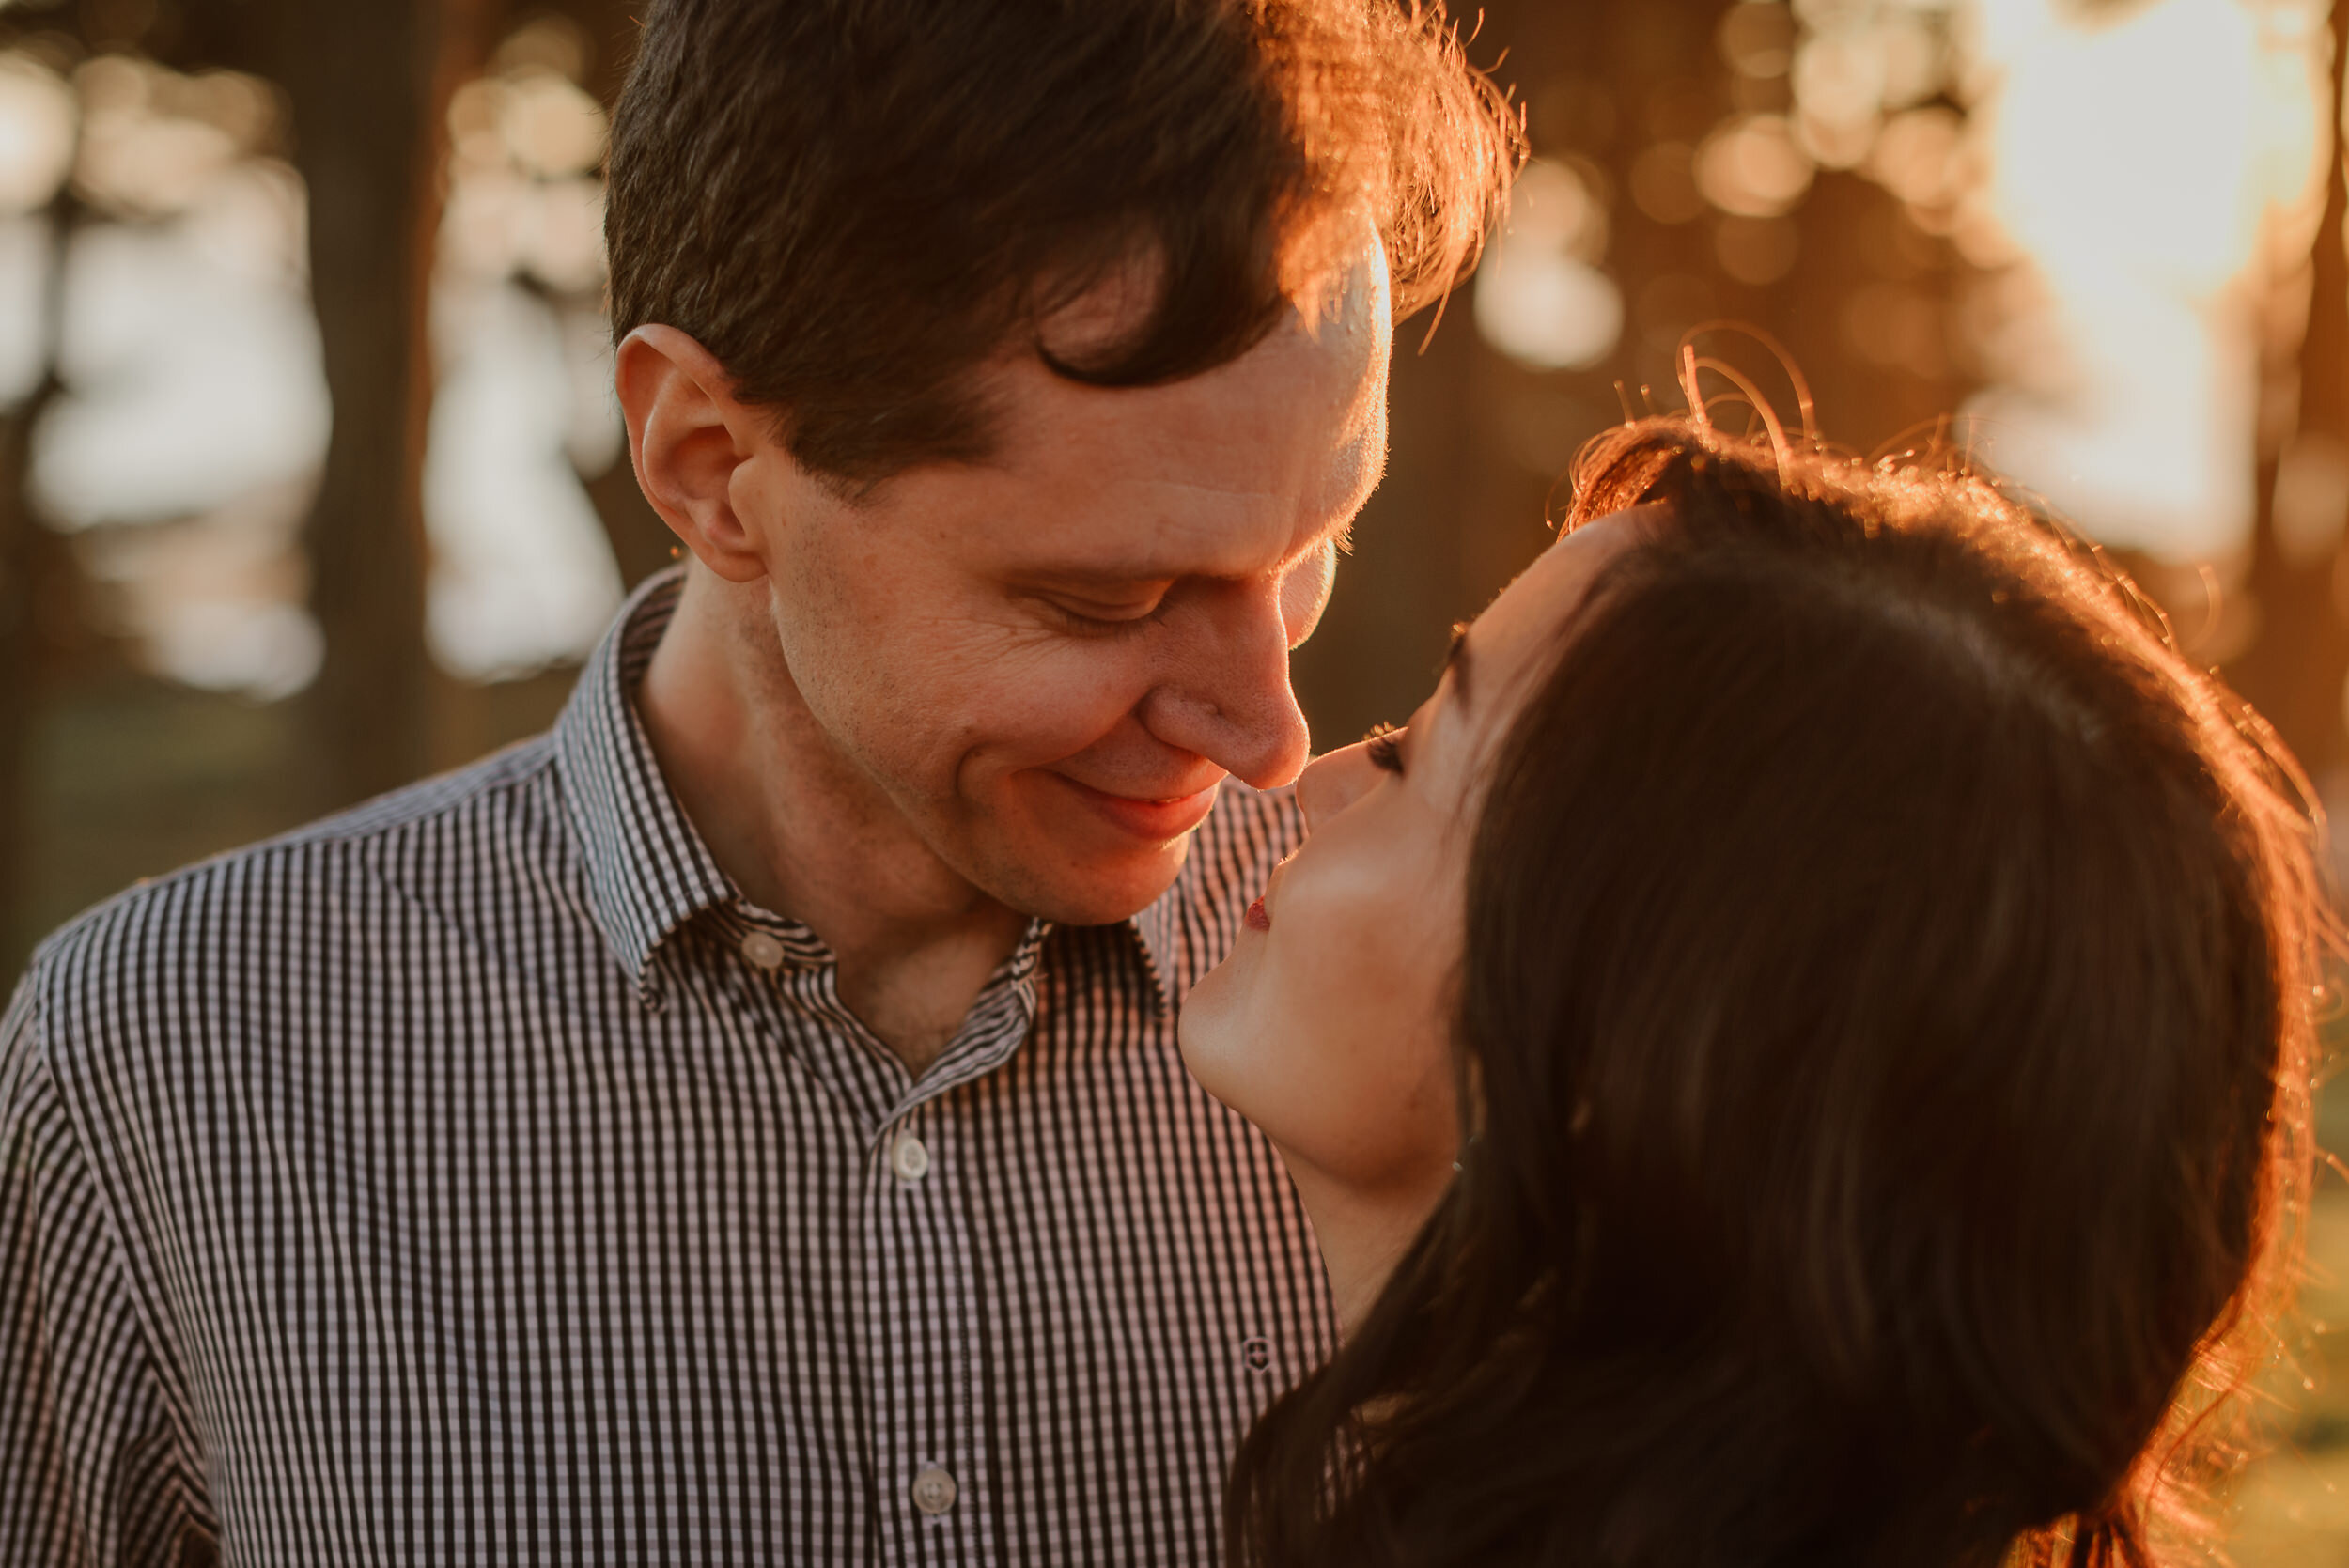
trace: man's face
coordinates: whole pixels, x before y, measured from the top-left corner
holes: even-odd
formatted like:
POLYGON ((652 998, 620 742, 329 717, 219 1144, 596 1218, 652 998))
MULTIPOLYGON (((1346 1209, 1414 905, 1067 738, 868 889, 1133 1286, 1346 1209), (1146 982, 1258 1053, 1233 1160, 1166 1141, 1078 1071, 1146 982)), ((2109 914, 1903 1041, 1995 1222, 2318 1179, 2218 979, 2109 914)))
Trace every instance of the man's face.
MULTIPOLYGON (((1314 629, 1329 595, 1337 548, 1384 467, 1390 319, 1384 266, 1373 252, 1310 321, 1296 313, 1248 355, 1206 374, 1164 387, 1100 390, 1058 378, 1030 355, 988 372, 1000 445, 986 463, 910 469, 853 501, 801 469, 779 445, 737 469, 730 499, 767 561, 770 627, 792 681, 852 784, 879 793, 945 865, 1008 907, 1072 924, 1114 922, 1146 907, 1173 879, 1226 773, 1262 788, 1291 782, 1308 756, 1308 732, 1289 688, 1288 653, 1314 629)), ((1047 323, 1047 343, 1065 351, 1119 325, 1131 293, 1110 286, 1047 323)))

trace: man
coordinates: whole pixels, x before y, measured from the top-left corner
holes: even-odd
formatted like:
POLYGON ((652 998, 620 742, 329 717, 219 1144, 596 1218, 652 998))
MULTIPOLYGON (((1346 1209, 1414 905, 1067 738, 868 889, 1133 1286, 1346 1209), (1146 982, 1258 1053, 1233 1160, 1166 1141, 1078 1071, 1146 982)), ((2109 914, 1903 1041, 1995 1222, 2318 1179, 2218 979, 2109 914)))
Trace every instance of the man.
POLYGON ((1193 1562, 1214 1558, 1221 1468, 1254 1413, 1329 1348, 1330 1310, 1300 1215, 1268 1147, 1187 1081, 1171 1013, 1298 832, 1283 786, 1308 750, 1285 660, 1320 613, 1336 549, 1383 462, 1390 296, 1416 305, 1465 267, 1515 157, 1508 123, 1439 31, 1382 0, 673 0, 653 9, 614 132, 609 224, 620 391, 640 482, 692 557, 630 601, 552 736, 297 834, 125 894, 47 944, 8 1017, 0 1088, 0 1560, 144 1562, 210 1542, 232 1562, 1193 1562))

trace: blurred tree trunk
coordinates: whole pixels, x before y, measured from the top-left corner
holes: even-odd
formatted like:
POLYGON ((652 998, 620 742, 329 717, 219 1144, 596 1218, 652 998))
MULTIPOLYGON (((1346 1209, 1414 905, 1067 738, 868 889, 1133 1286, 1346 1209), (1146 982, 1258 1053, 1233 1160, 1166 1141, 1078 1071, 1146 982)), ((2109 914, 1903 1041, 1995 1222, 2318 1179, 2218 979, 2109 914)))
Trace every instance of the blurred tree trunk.
MULTIPOLYGON (((2322 560, 2295 560, 2277 528, 2278 482, 2283 455, 2263 430, 2253 552, 2247 588, 2259 614, 2259 631, 2227 673, 2237 689, 2268 718, 2319 785, 2342 764, 2345 683, 2349 683, 2349 634, 2339 600, 2343 554, 2338 542, 2322 560)), ((2349 452, 2349 183, 2341 148, 2344 82, 2349 80, 2349 0, 2335 0, 2331 12, 2331 113, 2323 132, 2334 142, 2327 157, 2326 196, 2306 275, 2311 291, 2306 331, 2298 346, 2297 414, 2292 427, 2299 438, 2326 444, 2334 452, 2349 452)))
MULTIPOLYGON (((617 461, 603 474, 583 476, 584 488, 602 525, 625 584, 630 588, 678 559, 677 540, 641 492, 630 457, 624 450, 617 461)), ((584 86, 610 110, 614 108, 635 57, 644 7, 641 0, 562 0, 559 9, 580 26, 591 50, 584 86)))
POLYGON ((446 94, 478 65, 486 0, 374 0, 352 6, 287 0, 283 13, 288 49, 280 77, 293 103, 297 163, 309 188, 312 288, 334 418, 329 452, 306 538, 312 572, 311 604, 325 639, 324 666, 305 697, 308 741, 325 804, 340 805, 403 784, 428 769, 432 675, 424 640, 428 554, 422 517, 422 477, 432 388, 429 287, 438 220, 440 155, 446 94))
POLYGON ((67 254, 76 226, 79 208, 69 187, 53 202, 48 216, 53 235, 41 287, 41 378, 23 402, 0 418, 0 668, 7 675, 0 683, 0 955, 12 968, 18 955, 16 926, 27 904, 30 737, 41 693, 41 529, 31 496, 33 439, 42 417, 64 391, 59 366, 67 254))
POLYGON ((387 3, 333 6, 288 0, 288 62, 281 75, 293 107, 296 163, 308 187, 312 288, 333 411, 333 434, 306 539, 312 574, 311 605, 326 642, 322 669, 303 700, 323 804, 341 805, 400 784, 425 770, 429 682, 424 634, 425 549, 421 511, 421 478, 429 390, 426 256, 418 236, 430 225, 429 127, 425 119, 432 70, 430 14, 420 5, 387 3))

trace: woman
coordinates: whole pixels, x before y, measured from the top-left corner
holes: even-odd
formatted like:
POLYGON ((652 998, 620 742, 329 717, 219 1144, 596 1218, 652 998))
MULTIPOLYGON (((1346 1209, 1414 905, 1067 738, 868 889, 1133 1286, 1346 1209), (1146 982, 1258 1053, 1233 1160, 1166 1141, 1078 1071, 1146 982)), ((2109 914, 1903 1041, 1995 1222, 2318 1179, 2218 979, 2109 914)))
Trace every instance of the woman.
POLYGON ((2129 585, 1977 478, 1754 450, 1692 422, 1651 422, 1603 437, 1578 467, 1572 531, 1475 622, 1408 728, 1321 759, 1299 785, 1311 840, 1272 879, 1232 955, 1186 1003, 1181 1037, 1194 1074, 1278 1143, 1315 1220, 1347 1334, 1340 1356, 1270 1411, 1237 1458, 1227 1516, 1234 1560, 1268 1565, 2129 1565, 2159 1562, 2221 1432, 2212 1406, 2263 1354, 2307 1165, 2308 1069, 2321 918, 2295 777, 2253 719, 2180 658, 2129 585))

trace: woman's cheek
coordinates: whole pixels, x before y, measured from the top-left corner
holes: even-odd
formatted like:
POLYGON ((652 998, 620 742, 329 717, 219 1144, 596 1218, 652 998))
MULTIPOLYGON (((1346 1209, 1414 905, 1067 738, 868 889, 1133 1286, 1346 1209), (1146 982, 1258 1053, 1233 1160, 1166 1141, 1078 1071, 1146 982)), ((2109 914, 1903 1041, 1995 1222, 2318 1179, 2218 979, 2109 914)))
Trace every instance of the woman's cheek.
MULTIPOLYGON (((1424 969, 1435 956, 1414 939, 1412 911, 1387 896, 1392 889, 1380 882, 1357 883, 1324 888, 1307 908, 1289 908, 1294 961, 1288 968, 1304 983, 1293 989, 1287 1012, 1319 1039, 1334 1071, 1383 1096, 1421 1074, 1418 1044, 1438 978, 1424 969)), ((1277 912, 1274 939, 1283 935, 1277 912)))
POLYGON ((1439 1044, 1397 1014, 1379 1019, 1361 1018, 1365 1027, 1321 1065, 1319 1092, 1313 1097, 1314 1122, 1306 1136, 1308 1157, 1334 1177, 1367 1192, 1420 1184, 1456 1157, 1457 1126, 1448 1068, 1439 1044))
POLYGON ((1378 1079, 1378 1105, 1397 1174, 1439 1154, 1447 1170, 1457 1141, 1453 1037, 1453 986, 1458 960, 1460 913, 1448 869, 1439 856, 1398 857, 1398 895, 1384 908, 1375 930, 1361 931, 1362 970, 1356 979, 1357 996, 1377 1001, 1358 1015, 1362 1048, 1360 1074, 1378 1079))

